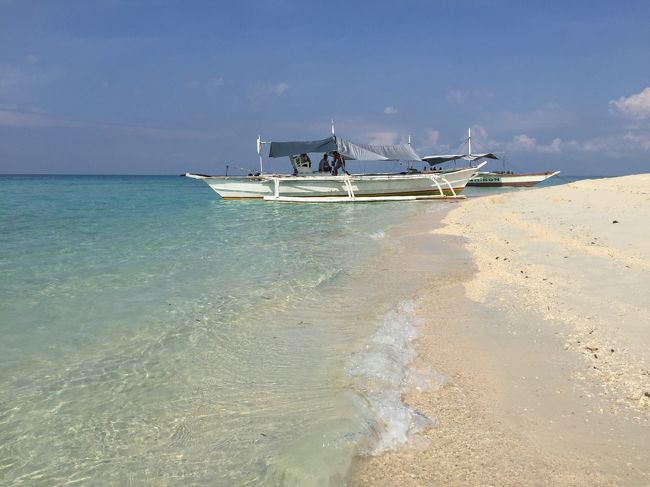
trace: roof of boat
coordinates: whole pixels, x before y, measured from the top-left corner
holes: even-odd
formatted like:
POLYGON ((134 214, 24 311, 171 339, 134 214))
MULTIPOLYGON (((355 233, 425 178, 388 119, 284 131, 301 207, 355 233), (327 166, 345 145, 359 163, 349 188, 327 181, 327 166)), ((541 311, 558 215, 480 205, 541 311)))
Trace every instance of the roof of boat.
POLYGON ((479 154, 459 154, 439 155, 425 156, 420 159, 431 164, 438 164, 454 160, 463 159, 470 161, 478 160, 483 158, 494 159, 500 159, 493 153, 483 153, 479 154))
POLYGON ((306 153, 323 153, 337 151, 347 159, 354 160, 393 160, 420 161, 422 159, 413 149, 409 144, 383 145, 379 145, 359 144, 334 135, 327 138, 319 140, 303 141, 275 142, 270 142, 270 148, 269 157, 283 157, 306 153))

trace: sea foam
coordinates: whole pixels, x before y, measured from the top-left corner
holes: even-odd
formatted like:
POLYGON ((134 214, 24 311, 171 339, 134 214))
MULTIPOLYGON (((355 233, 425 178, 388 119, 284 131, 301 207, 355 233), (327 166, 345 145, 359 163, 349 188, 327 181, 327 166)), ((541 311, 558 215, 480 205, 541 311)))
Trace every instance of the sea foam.
POLYGON ((417 433, 433 423, 431 419, 419 412, 406 406, 402 401, 402 395, 410 389, 420 390, 431 387, 433 377, 437 383, 444 379, 439 374, 435 377, 430 373, 414 373, 410 367, 417 355, 412 342, 418 336, 415 306, 412 301, 404 301, 384 315, 381 326, 365 345, 363 349, 352 356, 348 371, 357 390, 364 399, 358 403, 364 418, 367 438, 359 444, 360 455, 377 455, 405 444, 417 433))

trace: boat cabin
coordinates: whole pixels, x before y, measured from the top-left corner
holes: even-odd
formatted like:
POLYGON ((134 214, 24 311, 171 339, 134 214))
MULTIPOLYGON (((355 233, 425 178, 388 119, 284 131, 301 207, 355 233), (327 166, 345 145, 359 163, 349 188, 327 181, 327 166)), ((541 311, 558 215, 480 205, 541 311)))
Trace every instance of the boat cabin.
POLYGON ((307 154, 301 154, 299 155, 293 155, 289 156, 290 161, 293 169, 293 175, 312 175, 312 166, 311 161, 307 154))

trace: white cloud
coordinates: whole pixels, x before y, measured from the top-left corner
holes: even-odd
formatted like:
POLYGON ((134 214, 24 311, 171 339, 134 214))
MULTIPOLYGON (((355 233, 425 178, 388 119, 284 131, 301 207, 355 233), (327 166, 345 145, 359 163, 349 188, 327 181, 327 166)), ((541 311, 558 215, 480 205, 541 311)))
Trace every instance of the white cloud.
POLYGON ((626 97, 621 97, 617 100, 613 100, 609 101, 609 108, 611 113, 618 113, 628 118, 635 119, 643 119, 650 118, 650 87, 648 87, 639 93, 626 97))
POLYGON ((68 119, 33 110, 28 111, 22 110, 4 109, 0 107, 0 126, 34 129, 49 128, 65 128, 110 131, 132 134, 167 138, 210 139, 215 137, 215 133, 192 130, 180 129, 170 129, 125 125, 112 124, 97 122, 68 119))
POLYGON ((559 153, 562 151, 563 141, 559 138, 555 138, 548 144, 539 144, 536 139, 525 134, 521 134, 513 137, 512 141, 505 144, 507 150, 515 152, 525 152, 548 153, 559 153))
POLYGON ((636 134, 628 132, 623 136, 623 140, 637 146, 645 151, 650 151, 650 134, 636 134))
POLYGON ((204 80, 191 80, 187 82, 187 86, 192 89, 196 89, 201 88, 209 90, 219 90, 224 84, 226 80, 222 77, 215 77, 204 80))
POLYGON ((573 140, 563 140, 559 138, 553 138, 549 144, 539 143, 535 138, 525 134, 514 136, 512 140, 503 144, 506 151, 548 154, 571 153, 596 153, 610 157, 617 157, 623 155, 629 155, 641 151, 646 152, 650 151, 650 133, 641 131, 635 132, 629 132, 590 138, 583 141, 573 140))
POLYGON ((650 133, 641 131, 634 132, 628 131, 628 132, 590 138, 582 142, 573 140, 568 142, 562 142, 561 146, 564 151, 573 151, 605 154, 611 157, 619 156, 623 154, 627 155, 641 151, 650 151, 650 133))
POLYGON ((272 92, 276 94, 277 95, 281 95, 285 93, 289 88, 289 84, 285 82, 281 82, 272 87, 272 92))
POLYGON ((515 150, 518 149, 530 150, 536 147, 536 139, 528 136, 524 134, 513 136, 513 141, 511 144, 511 148, 515 150))
POLYGON ((61 127, 82 127, 85 125, 81 122, 77 122, 49 116, 50 115, 30 111, 8 110, 0 109, 0 126, 28 128, 61 127))
POLYGON ((490 120, 490 126, 492 130, 503 131, 529 131, 550 128, 556 128, 571 124, 574 118, 573 114, 562 108, 558 104, 551 103, 542 108, 527 112, 515 112, 504 110, 500 112, 490 120))
POLYGON ((57 68, 39 69, 35 63, 25 69, 7 65, 0 65, 0 95, 4 95, 14 93, 26 88, 41 85, 46 85, 61 77, 62 73, 57 68))
MULTIPOLYGON (((409 135, 413 133, 411 126, 404 126, 398 122, 393 118, 385 118, 374 116, 368 118, 364 116, 339 116, 334 114, 335 129, 337 133, 356 142, 374 145, 388 145, 402 143, 406 143, 409 135)), ((313 125, 315 127, 313 137, 322 137, 323 129, 327 130, 326 135, 330 130, 329 119, 322 119, 316 122, 293 123, 289 125, 296 128, 291 131, 302 133, 305 131, 305 127, 309 127, 313 125)), ((414 138, 415 141, 419 140, 419 136, 414 138)), ((288 126, 286 123, 282 126, 288 126)))
MULTIPOLYGON (((599 161, 604 157, 613 160, 632 157, 646 157, 642 154, 650 152, 650 128, 642 128, 588 138, 583 140, 555 138, 540 141, 530 132, 520 132, 508 140, 496 140, 490 137, 484 127, 475 124, 472 128, 472 153, 493 152, 536 154, 556 156, 560 154, 577 157, 577 154, 591 155, 596 154, 599 161)), ((431 154, 454 153, 466 151, 468 147, 441 144, 438 131, 431 129, 426 129, 421 134, 422 145, 416 148, 420 154, 431 154)))
POLYGON ((30 82, 30 76, 18 69, 8 66, 0 66, 0 94, 5 94, 20 86, 30 82))
POLYGON ((434 144, 438 142, 440 135, 439 131, 434 129, 428 129, 426 130, 427 138, 427 142, 434 144))
POLYGON ((440 141, 441 134, 437 129, 427 128, 419 131, 413 139, 414 149, 418 154, 423 155, 445 154, 451 151, 449 144, 442 144, 440 141))
POLYGON ((397 132, 391 131, 375 131, 367 134, 368 144, 373 145, 392 145, 398 143, 400 136, 397 132))
POLYGON ((463 105, 466 99, 466 95, 459 90, 448 90, 446 95, 446 99, 450 104, 455 105, 463 105))
POLYGON ((458 106, 463 105, 473 105, 471 106, 483 105, 494 98, 494 93, 480 89, 475 89, 464 91, 457 89, 448 89, 445 96, 446 100, 449 104, 458 106))
POLYGON ((386 106, 384 109, 383 113, 389 115, 395 114, 398 113, 398 109, 392 106, 386 106))
POLYGON ((474 125, 471 127, 472 143, 472 152, 475 153, 484 151, 493 151, 496 143, 489 138, 487 131, 483 126, 479 125, 474 125))
POLYGON ((280 82, 275 84, 265 83, 259 83, 254 87, 249 96, 249 101, 251 106, 254 110, 258 110, 275 97, 283 96, 289 90, 289 84, 286 82, 280 82))

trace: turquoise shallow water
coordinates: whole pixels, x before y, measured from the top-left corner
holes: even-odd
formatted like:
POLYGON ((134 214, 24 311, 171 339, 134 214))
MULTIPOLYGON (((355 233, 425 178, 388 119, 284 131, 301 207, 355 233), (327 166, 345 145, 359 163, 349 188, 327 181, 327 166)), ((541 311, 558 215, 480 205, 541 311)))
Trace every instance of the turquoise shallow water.
POLYGON ((420 421, 399 407, 399 372, 408 362, 408 343, 414 336, 414 318, 409 303, 400 303, 390 286, 361 287, 356 277, 381 262, 384 230, 421 210, 420 205, 287 205, 258 202, 224 202, 201 182, 178 177, 0 176, 0 485, 54 485, 76 482, 81 485, 254 485, 342 483, 354 455, 381 452, 420 421))

